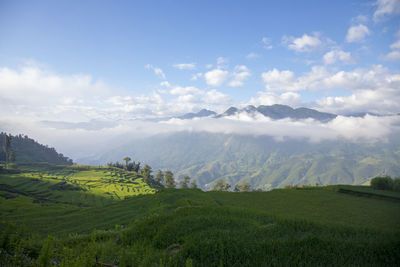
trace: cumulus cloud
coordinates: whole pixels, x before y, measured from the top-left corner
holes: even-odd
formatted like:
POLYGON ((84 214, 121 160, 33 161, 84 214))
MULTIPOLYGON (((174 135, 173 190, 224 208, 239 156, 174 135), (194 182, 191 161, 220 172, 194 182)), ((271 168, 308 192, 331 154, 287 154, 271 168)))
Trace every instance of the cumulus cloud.
POLYGON ((220 69, 215 69, 205 73, 204 76, 206 83, 211 86, 220 86, 226 83, 228 86, 233 87, 237 87, 242 86, 244 85, 244 81, 248 79, 251 75, 251 73, 249 69, 244 65, 238 65, 231 71, 220 69))
POLYGON ((194 63, 182 63, 178 64, 174 64, 173 67, 181 70, 192 70, 196 68, 196 64, 194 63))
POLYGON ((229 73, 228 71, 219 69, 215 69, 205 73, 204 76, 207 84, 213 86, 220 86, 227 80, 229 73))
POLYGON ((256 106, 263 105, 268 105, 281 104, 288 105, 294 107, 300 106, 302 102, 300 94, 293 92, 286 92, 281 94, 277 94, 272 92, 258 92, 258 97, 252 98, 250 100, 248 104, 256 106))
POLYGON ((392 73, 386 68, 380 65, 376 65, 368 69, 358 68, 351 71, 329 71, 325 66, 313 66, 310 71, 298 77, 296 77, 292 71, 288 70, 281 71, 274 69, 261 74, 267 90, 274 91, 289 91, 312 90, 334 89, 338 88, 350 90, 362 90, 369 89, 376 90, 384 88, 395 88, 400 85, 398 80, 400 76, 400 73, 392 73))
POLYGON ((274 68, 275 69, 262 73, 261 77, 266 85, 267 90, 290 90, 291 87, 292 89, 292 85, 295 81, 295 76, 293 72, 288 70, 279 71, 278 69, 274 68))
POLYGON ((334 64, 339 61, 348 64, 353 62, 353 59, 350 52, 344 52, 343 50, 337 49, 335 49, 328 52, 323 56, 323 60, 326 65, 334 64))
POLYGON ((240 66, 236 66, 233 73, 231 74, 232 78, 228 85, 232 87, 237 87, 242 86, 244 85, 244 81, 248 79, 251 75, 250 71, 249 70, 246 66, 242 65, 238 65, 240 66))
POLYGON ((28 65, 20 69, 0 68, 0 109, 1 117, 24 117, 33 120, 62 120, 68 122, 75 122, 85 120, 129 120, 135 118, 152 118, 179 115, 201 108, 207 108, 219 111, 230 104, 231 98, 227 95, 215 90, 202 90, 192 86, 171 85, 167 80, 160 83, 161 89, 142 95, 133 95, 126 91, 112 88, 99 80, 94 79, 88 75, 60 75, 36 66, 28 65))
POLYGON ((147 69, 153 70, 156 75, 160 78, 165 79, 166 77, 166 76, 162 69, 154 66, 150 64, 148 64, 144 67, 147 69))
POLYGON ((317 34, 315 34, 312 36, 307 34, 303 34, 303 36, 297 38, 293 37, 288 37, 284 36, 283 41, 285 43, 287 43, 288 49, 293 50, 297 52, 309 52, 321 46, 322 42, 319 38, 317 34))
POLYGON ((400 14, 400 1, 398 0, 377 0, 375 4, 377 6, 377 10, 374 12, 373 17, 374 21, 377 22, 391 15, 395 15, 400 14))
POLYGON ((351 26, 348 30, 346 37, 346 41, 350 43, 359 42, 363 42, 367 36, 371 34, 371 32, 368 27, 362 24, 360 24, 356 26, 351 26))
POLYGON ((388 61, 400 61, 400 40, 397 40, 397 41, 390 45, 391 52, 390 52, 386 55, 383 58, 388 61))
POLYGON ((192 94, 197 94, 201 92, 198 88, 191 86, 186 87, 176 86, 177 87, 173 87, 170 91, 170 94, 175 95, 183 95, 191 93, 192 94))

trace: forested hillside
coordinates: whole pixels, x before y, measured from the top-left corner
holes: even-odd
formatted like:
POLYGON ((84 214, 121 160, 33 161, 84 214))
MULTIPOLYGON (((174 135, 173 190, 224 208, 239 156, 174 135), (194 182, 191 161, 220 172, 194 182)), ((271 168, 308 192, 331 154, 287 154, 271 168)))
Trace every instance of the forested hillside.
MULTIPOLYGON (((62 154, 57 152, 55 148, 49 147, 45 145, 40 144, 34 140, 25 135, 20 134, 15 136, 6 134, 2 132, 0 135, 0 139, 2 144, 6 135, 9 137, 10 145, 10 153, 12 150, 12 161, 19 162, 45 162, 53 164, 69 165, 74 164, 72 160, 62 154)), ((6 155, 3 148, 0 152, 0 162, 6 162, 6 155)))
POLYGON ((388 175, 397 177, 400 172, 400 142, 395 136, 388 142, 375 142, 325 141, 317 143, 312 143, 302 139, 288 139, 280 142, 269 136, 246 136, 242 135, 181 132, 177 133, 153 136, 130 142, 92 158, 82 159, 82 162, 90 164, 103 164, 109 161, 117 160, 126 155, 140 155, 141 159, 156 169, 162 169, 169 168, 179 177, 186 175, 196 179, 203 189, 211 189, 216 181, 221 178, 232 185, 239 183, 249 182, 253 189, 259 188, 264 190, 288 185, 315 184, 350 184, 357 185, 367 183, 370 178, 381 175, 388 175))

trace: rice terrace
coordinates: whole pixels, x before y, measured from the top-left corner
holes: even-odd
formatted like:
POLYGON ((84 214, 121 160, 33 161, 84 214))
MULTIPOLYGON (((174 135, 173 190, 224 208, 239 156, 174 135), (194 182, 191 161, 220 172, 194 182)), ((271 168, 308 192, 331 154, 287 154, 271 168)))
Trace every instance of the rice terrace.
POLYGON ((253 0, 152 1, 52 0, 0 0, 0 267, 182 267, 337 266, 400 266, 400 0, 273 1, 253 0))

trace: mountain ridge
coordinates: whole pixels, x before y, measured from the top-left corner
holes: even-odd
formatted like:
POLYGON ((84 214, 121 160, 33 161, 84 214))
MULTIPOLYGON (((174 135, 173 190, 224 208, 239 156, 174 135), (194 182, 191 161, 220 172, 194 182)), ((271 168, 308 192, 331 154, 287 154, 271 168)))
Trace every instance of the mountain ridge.
POLYGON ((196 113, 188 113, 176 118, 183 119, 191 119, 199 117, 210 117, 218 119, 223 117, 232 116, 238 113, 246 113, 253 117, 255 113, 259 113, 274 120, 289 118, 297 120, 304 119, 312 119, 317 120, 323 122, 327 122, 337 117, 336 114, 321 112, 314 109, 306 108, 305 107, 295 108, 295 109, 287 105, 276 104, 272 105, 261 105, 257 107, 250 105, 240 109, 233 106, 228 108, 224 113, 218 114, 216 112, 204 109, 196 113))

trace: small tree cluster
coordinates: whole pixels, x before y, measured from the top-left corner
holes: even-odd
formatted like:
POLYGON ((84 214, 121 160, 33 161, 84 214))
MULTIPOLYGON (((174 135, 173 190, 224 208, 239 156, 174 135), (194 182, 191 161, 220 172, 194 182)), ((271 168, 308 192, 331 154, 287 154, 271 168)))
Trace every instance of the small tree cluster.
POLYGON ((184 176, 182 181, 180 181, 179 186, 180 184, 180 188, 197 188, 197 183, 195 179, 193 179, 191 180, 189 176, 184 176))
POLYGON ((390 176, 387 176, 383 177, 378 177, 372 178, 370 183, 372 188, 382 190, 387 190, 400 192, 400 178, 395 178, 393 180, 390 176))
POLYGON ((222 178, 221 178, 217 180, 212 189, 212 191, 228 191, 230 189, 231 185, 223 180, 222 178))
POLYGON ((237 192, 249 192, 251 188, 251 187, 250 183, 246 182, 241 185, 237 184, 236 184, 234 188, 234 191, 237 192))

